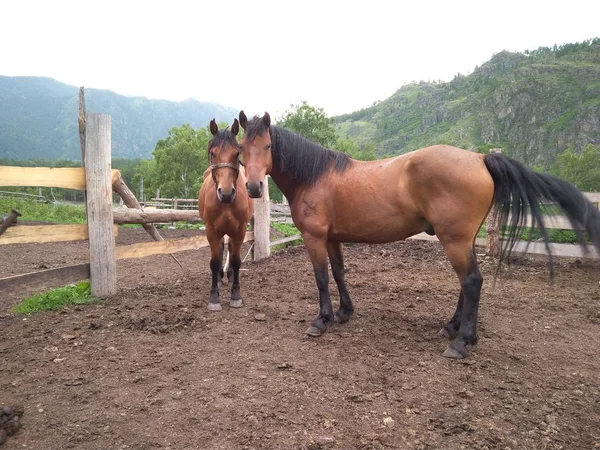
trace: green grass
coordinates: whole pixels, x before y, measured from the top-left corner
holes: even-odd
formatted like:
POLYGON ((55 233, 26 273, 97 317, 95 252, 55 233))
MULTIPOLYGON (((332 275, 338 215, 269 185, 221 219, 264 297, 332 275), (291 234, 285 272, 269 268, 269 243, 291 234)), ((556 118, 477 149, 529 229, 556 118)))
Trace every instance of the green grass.
POLYGON ((24 299, 22 302, 14 306, 11 310, 12 313, 25 314, 29 314, 42 311, 50 311, 60 309, 67 305, 76 304, 91 304, 98 300, 91 295, 90 282, 81 282, 77 284, 72 284, 24 299))
POLYGON ((15 209, 21 213, 19 220, 28 221, 36 221, 58 223, 86 223, 86 217, 85 209, 83 205, 81 206, 66 204, 40 203, 36 201, 2 197, 0 200, 0 213, 9 213, 11 209, 15 209))
POLYGON ((286 237, 295 235, 300 234, 300 232, 296 227, 295 225, 291 224, 284 223, 278 222, 273 222, 272 221, 271 226, 277 230, 283 233, 286 237))

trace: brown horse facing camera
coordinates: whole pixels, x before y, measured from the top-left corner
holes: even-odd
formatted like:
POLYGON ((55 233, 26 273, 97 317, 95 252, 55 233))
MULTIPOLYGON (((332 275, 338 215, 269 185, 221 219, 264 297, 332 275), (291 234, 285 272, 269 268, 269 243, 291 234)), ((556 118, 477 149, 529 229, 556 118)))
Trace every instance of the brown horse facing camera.
POLYGON ((382 243, 402 240, 424 231, 438 236, 458 277, 461 289, 454 315, 439 333, 452 340, 443 355, 452 358, 465 358, 477 341, 476 327, 482 279, 474 251, 475 236, 491 208, 495 204, 501 229, 506 231, 500 262, 509 256, 520 233, 527 224, 528 215, 532 216, 533 228, 539 229, 550 252, 548 234, 543 221, 542 202, 556 203, 566 212, 584 247, 583 230, 587 233, 596 248, 600 249, 600 212, 573 185, 546 174, 535 173, 519 162, 498 154, 484 155, 445 145, 436 145, 392 158, 366 162, 353 160, 346 154, 326 149, 280 127, 271 125, 269 114, 249 120, 242 110, 238 116, 245 131, 242 141, 242 159, 246 168, 247 190, 252 198, 260 197, 266 187, 262 182, 268 173, 289 201, 293 221, 301 232, 313 266, 320 299, 320 312, 306 332, 312 336, 321 335, 332 322, 347 322, 354 310, 344 280, 342 242, 382 243), (334 315, 328 289, 328 257, 340 297, 340 307, 334 315))
POLYGON ((213 136, 208 145, 208 158, 210 165, 204 174, 204 181, 199 193, 199 215, 205 221, 206 235, 210 245, 211 253, 210 267, 212 274, 212 281, 208 309, 212 311, 222 310, 219 298, 218 282, 226 275, 231 284, 230 307, 241 307, 243 303, 240 292, 239 273, 241 262, 241 247, 246 234, 246 227, 253 214, 253 202, 249 197, 245 186, 246 179, 239 162, 240 148, 236 138, 239 131, 239 123, 236 118, 230 130, 219 130, 214 118, 210 123, 210 131, 213 136), (226 274, 223 271, 222 262, 225 234, 229 237, 228 248, 230 263, 230 268, 226 274))

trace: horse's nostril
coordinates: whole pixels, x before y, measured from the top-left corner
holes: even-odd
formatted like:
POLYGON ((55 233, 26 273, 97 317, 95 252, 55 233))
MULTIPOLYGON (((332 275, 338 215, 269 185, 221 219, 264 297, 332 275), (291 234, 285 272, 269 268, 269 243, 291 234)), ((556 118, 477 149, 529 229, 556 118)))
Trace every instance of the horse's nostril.
POLYGON ((221 194, 222 193, 222 189, 219 187, 217 190, 218 194, 221 194))
POLYGON ((236 191, 236 189, 234 188, 232 188, 232 195, 235 195, 236 191))

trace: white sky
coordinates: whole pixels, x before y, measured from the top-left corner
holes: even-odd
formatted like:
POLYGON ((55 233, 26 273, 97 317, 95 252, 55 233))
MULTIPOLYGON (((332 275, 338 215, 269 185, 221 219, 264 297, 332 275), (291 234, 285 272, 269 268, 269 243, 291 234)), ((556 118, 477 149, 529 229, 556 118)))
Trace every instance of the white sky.
POLYGON ((179 101, 191 97, 204 101, 212 101, 244 110, 250 115, 267 111, 277 118, 292 104, 305 100, 332 115, 351 112, 388 97, 404 84, 413 81, 450 80, 457 73, 466 74, 502 50, 518 51, 600 37, 600 0, 558 2, 521 0, 487 1, 427 1, 373 0, 363 1, 293 0, 160 1, 106 0, 99 1, 1 0, 0 5, 0 75, 48 76, 72 85, 108 89, 118 93, 179 101))

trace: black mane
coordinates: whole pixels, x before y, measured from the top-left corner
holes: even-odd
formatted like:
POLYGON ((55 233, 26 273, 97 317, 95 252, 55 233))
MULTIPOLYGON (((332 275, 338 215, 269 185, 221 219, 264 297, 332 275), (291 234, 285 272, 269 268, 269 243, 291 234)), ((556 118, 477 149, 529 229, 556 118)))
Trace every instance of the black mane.
MULTIPOLYGON (((339 173, 343 172, 352 165, 352 159, 345 153, 327 149, 282 127, 272 125, 268 128, 271 137, 273 165, 283 174, 287 174, 296 182, 303 184, 312 184, 331 169, 339 173)), ((261 117, 255 116, 252 120, 248 121, 244 130, 245 137, 250 140, 267 131, 261 117)))
POLYGON ((211 158, 210 150, 215 147, 222 149, 228 144, 236 148, 240 148, 235 136, 228 128, 224 130, 219 130, 212 138, 208 143, 207 155, 209 162, 211 158))

